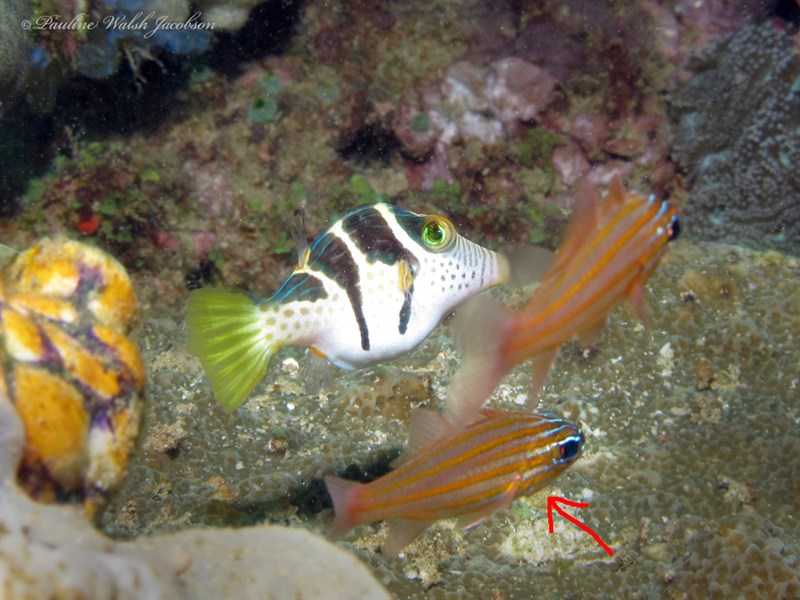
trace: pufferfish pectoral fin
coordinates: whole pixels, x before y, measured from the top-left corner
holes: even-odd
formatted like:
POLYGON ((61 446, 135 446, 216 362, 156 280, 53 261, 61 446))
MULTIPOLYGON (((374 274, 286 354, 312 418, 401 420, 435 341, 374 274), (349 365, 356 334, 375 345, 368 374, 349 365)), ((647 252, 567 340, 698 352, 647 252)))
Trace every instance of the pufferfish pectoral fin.
POLYGON ((404 298, 398 318, 398 330, 401 335, 406 334, 411 316, 412 303, 414 290, 414 282, 417 271, 417 266, 412 263, 407 259, 400 259, 398 262, 400 288, 404 296, 404 298))
POLYGON ((265 330, 262 306, 247 294, 236 290, 218 289, 200 289, 191 292, 186 317, 189 351, 200 359, 216 397, 225 410, 231 412, 242 404, 265 375, 272 356, 282 345, 272 332, 265 330))
POLYGON ((400 259, 397 264, 398 264, 399 275, 398 278, 400 288, 403 294, 407 295, 411 292, 416 274, 416 270, 410 262, 406 259, 400 259))

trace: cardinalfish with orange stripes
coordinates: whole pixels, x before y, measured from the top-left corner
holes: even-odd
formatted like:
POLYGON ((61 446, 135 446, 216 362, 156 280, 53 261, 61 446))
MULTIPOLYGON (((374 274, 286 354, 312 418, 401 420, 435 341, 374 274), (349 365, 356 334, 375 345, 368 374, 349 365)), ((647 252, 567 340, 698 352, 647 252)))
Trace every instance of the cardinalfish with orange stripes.
POLYGON ((266 374, 271 357, 284 345, 304 346, 339 368, 355 369, 400 357, 421 343, 445 315, 469 297, 505 281, 508 269, 505 258, 460 236, 446 217, 417 214, 392 205, 380 203, 353 208, 306 248, 304 233, 298 247, 298 266, 271 298, 260 299, 241 291, 222 289, 200 289, 191 293, 186 319, 190 351, 200 358, 215 395, 225 409, 231 411, 240 406, 266 374))
POLYGON ((600 201, 598 193, 585 180, 579 185, 567 236, 555 255, 555 259, 523 311, 515 312, 492 300, 476 298, 461 308, 455 322, 456 340, 462 352, 462 362, 448 393, 444 414, 455 424, 466 422, 482 407, 510 368, 533 358, 533 383, 527 405, 532 409, 560 346, 576 335, 584 347, 594 342, 605 324, 609 312, 625 298, 630 298, 641 319, 645 320, 643 286, 656 267, 668 244, 678 236, 680 229, 675 209, 665 201, 660 202, 626 190, 616 175, 604 200, 600 201))
POLYGON ((437 413, 419 409, 413 413, 408 448, 395 470, 372 482, 364 484, 330 476, 324 478, 334 506, 335 519, 327 535, 334 540, 358 525, 381 520, 389 520, 389 535, 381 550, 386 556, 395 556, 436 520, 456 517, 460 527, 468 528, 476 525, 498 510, 510 505, 515 498, 532 494, 549 484, 577 460, 584 448, 583 432, 571 422, 550 415, 483 409, 466 427, 458 428, 437 413))

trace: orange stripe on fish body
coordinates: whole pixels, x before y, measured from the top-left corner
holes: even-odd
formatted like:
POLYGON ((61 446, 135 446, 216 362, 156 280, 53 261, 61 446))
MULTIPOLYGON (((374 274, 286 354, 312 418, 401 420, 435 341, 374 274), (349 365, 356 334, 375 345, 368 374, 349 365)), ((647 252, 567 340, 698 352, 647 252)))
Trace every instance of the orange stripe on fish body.
POLYGON ((330 537, 338 537, 358 525, 380 520, 391 520, 390 535, 383 547, 384 554, 394 555, 433 522, 440 519, 458 517, 461 527, 473 526, 499 509, 509 505, 514 498, 535 492, 553 480, 572 464, 582 452, 584 440, 581 430, 570 422, 556 417, 525 412, 505 412, 482 410, 477 419, 462 429, 455 429, 443 416, 426 411, 417 411, 412 422, 412 439, 408 452, 394 471, 368 484, 350 482, 334 477, 326 477, 325 481, 334 504, 336 518, 329 532, 330 537), (413 440, 415 431, 424 428, 431 438, 425 443, 413 440))
POLYGON ((679 235, 679 225, 674 207, 625 190, 616 176, 605 199, 598 202, 598 195, 585 181, 580 184, 567 236, 558 251, 553 264, 524 310, 516 313, 488 300, 473 301, 462 308, 456 323, 456 338, 463 353, 462 364, 451 387, 446 406, 446 414, 454 423, 465 423, 483 405, 508 371, 528 359, 534 359, 534 375, 529 405, 533 405, 560 345, 577 335, 583 345, 592 343, 602 328, 609 312, 623 299, 630 298, 640 315, 644 319, 643 286, 656 267, 668 243, 679 235))
POLYGON ((628 194, 624 203, 616 202, 618 209, 613 211, 605 210, 606 218, 597 221, 594 234, 565 259, 554 277, 546 277, 517 322, 518 327, 511 331, 503 346, 504 352, 512 357, 512 361, 516 364, 550 347, 558 345, 606 317, 609 311, 652 273, 670 238, 669 230, 675 213, 671 206, 646 200, 640 194, 628 194))

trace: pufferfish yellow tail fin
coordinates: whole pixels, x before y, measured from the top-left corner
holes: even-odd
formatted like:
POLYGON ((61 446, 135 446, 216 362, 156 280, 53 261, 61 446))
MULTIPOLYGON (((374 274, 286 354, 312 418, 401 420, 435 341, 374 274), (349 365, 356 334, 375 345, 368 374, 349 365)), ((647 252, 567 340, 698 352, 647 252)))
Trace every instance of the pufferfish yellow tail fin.
POLYGON ((282 344, 265 325, 261 305, 246 293, 234 289, 197 289, 190 294, 186 318, 189 351, 200 359, 216 397, 226 411, 232 412, 244 402, 261 379, 266 375, 270 359, 279 349, 282 344))

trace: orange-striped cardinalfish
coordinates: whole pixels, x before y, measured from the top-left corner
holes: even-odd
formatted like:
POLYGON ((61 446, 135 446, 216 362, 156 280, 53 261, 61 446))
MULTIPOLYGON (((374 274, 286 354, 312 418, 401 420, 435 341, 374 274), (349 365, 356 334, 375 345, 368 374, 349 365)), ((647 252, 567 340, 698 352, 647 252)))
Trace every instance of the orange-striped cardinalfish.
POLYGON ((475 299, 461 307, 456 319, 455 336, 462 353, 462 362, 450 388, 445 409, 446 416, 455 424, 465 423, 482 407, 510 369, 528 359, 533 359, 533 383, 527 405, 532 409, 560 345, 577 335, 581 344, 589 345, 597 338, 611 309, 626 297, 631 299, 641 319, 645 318, 643 285, 656 267, 668 243, 678 236, 680 228, 675 209, 665 201, 660 202, 633 192, 626 192, 618 176, 612 180, 607 196, 601 202, 596 191, 584 180, 579 186, 567 235, 557 252, 553 263, 523 311, 516 312, 488 299, 475 299))
POLYGON ((516 498, 534 493, 553 481, 577 459, 584 449, 583 432, 571 422, 549 415, 484 409, 466 426, 458 429, 438 413, 420 409, 413 412, 408 449, 395 470, 372 482, 364 484, 330 476, 324 478, 334 506, 335 519, 328 533, 329 538, 337 538, 356 526, 379 520, 390 520, 390 533, 382 548, 384 555, 394 556, 435 521, 457 516, 459 526, 467 528, 476 525, 499 509, 506 507, 516 498))
POLYGON ((277 291, 267 299, 259 299, 238 290, 202 289, 191 293, 186 319, 190 351, 200 358, 217 399, 229 412, 239 407, 266 374, 271 357, 284 345, 305 346, 339 368, 354 369, 396 358, 419 345, 444 316, 469 297, 505 281, 508 269, 505 258, 460 236, 450 221, 442 216, 421 215, 382 202, 352 209, 307 247, 298 249, 298 266, 277 291))

